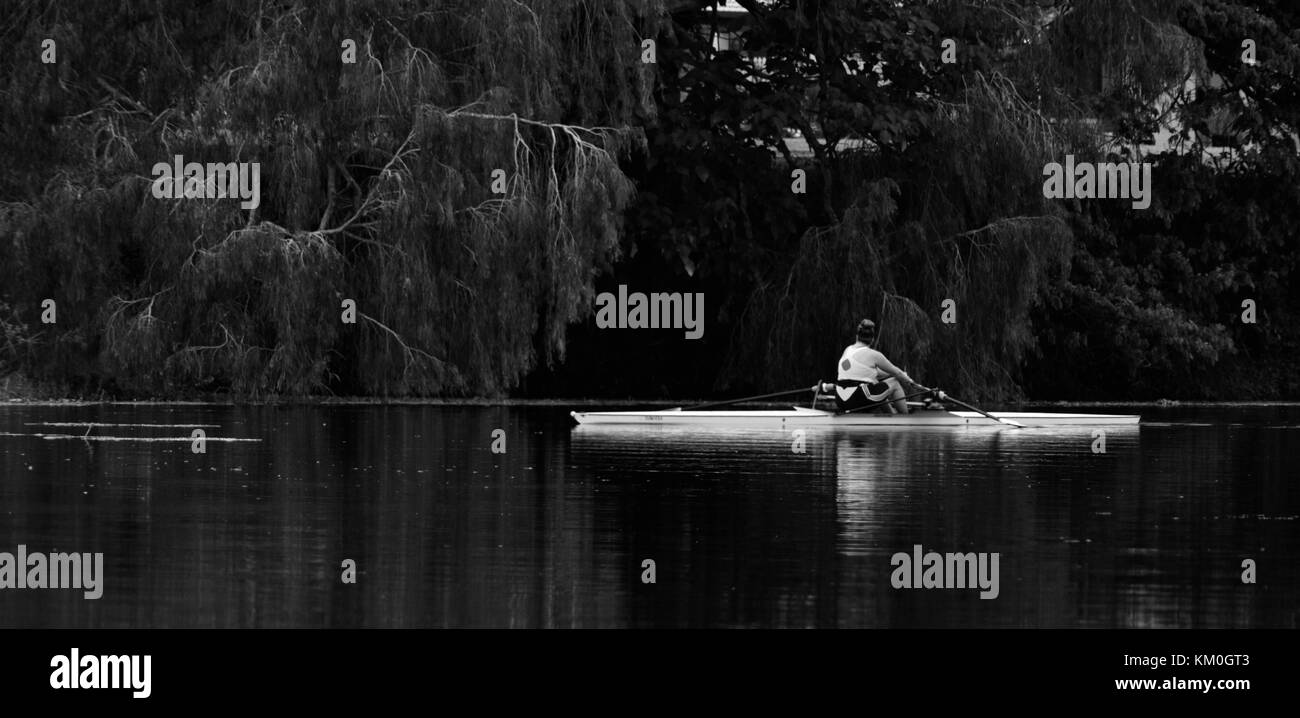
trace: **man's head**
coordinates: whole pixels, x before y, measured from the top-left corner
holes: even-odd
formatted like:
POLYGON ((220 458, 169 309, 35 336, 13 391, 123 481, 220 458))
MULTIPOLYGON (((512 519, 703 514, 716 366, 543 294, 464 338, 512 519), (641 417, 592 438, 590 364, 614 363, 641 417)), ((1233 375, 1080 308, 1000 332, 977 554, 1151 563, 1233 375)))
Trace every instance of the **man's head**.
POLYGON ((856 330, 856 337, 857 341, 870 345, 874 342, 876 335, 876 327, 875 323, 868 319, 862 319, 858 324, 856 330))

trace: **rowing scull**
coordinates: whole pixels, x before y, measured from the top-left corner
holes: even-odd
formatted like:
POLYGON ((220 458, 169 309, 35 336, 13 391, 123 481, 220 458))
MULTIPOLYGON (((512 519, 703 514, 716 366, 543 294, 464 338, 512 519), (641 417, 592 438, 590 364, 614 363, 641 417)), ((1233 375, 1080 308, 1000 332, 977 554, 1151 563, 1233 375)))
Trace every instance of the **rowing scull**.
MULTIPOLYGON (((793 426, 871 427, 900 426, 928 427, 951 426, 1002 426, 998 422, 972 411, 921 410, 906 414, 874 413, 841 413, 801 407, 779 410, 739 410, 695 411, 678 408, 654 411, 569 412, 580 425, 597 424, 745 426, 781 428, 793 426)), ((1134 425, 1139 423, 1140 415, 1033 412, 992 412, 996 417, 1017 422, 1027 427, 1046 426, 1134 425)))

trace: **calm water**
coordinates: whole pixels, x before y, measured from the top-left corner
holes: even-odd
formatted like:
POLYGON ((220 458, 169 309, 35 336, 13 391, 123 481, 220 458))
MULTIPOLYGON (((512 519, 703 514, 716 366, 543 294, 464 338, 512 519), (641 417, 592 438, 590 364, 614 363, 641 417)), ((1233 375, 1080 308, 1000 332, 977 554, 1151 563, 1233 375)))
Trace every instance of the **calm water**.
POLYGON ((74 590, 0 590, 0 626, 119 627, 481 627, 759 626, 770 627, 1299 627, 1300 494, 1294 468, 1300 442, 1300 407, 1143 409, 1144 426, 1107 431, 1105 453, 1093 453, 1090 429, 955 429, 926 431, 808 431, 803 454, 786 432, 576 428, 563 409, 478 407, 5 406, 0 415, 0 551, 103 551, 104 598, 93 602, 74 590), (999 597, 982 601, 974 590, 893 589, 890 558, 916 544, 933 551, 999 552, 999 597), (207 424, 206 454, 194 454, 188 441, 143 441, 190 436, 191 427, 95 426, 89 438, 124 437, 125 441, 83 440, 87 426, 51 426, 44 423, 207 424), (356 585, 340 582, 343 559, 358 563, 356 585), (1257 584, 1242 585, 1244 558, 1257 561, 1257 584), (505 429, 506 454, 492 454, 492 431, 505 429), (642 560, 655 560, 656 583, 642 583, 642 560))

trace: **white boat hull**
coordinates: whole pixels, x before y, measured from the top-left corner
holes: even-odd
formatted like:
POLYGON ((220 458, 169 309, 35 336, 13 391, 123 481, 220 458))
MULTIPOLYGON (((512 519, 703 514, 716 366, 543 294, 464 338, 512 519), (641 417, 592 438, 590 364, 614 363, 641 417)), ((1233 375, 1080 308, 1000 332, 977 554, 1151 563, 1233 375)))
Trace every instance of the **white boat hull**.
MULTIPOLYGON (((885 427, 1007 426, 975 412, 928 410, 914 412, 906 415, 883 413, 854 413, 844 414, 798 407, 786 410, 686 411, 679 408, 657 411, 569 412, 579 424, 588 425, 683 425, 742 426, 782 428, 790 426, 885 427)), ((1135 425, 1141 420, 1139 415, 1093 414, 1029 412, 991 412, 995 416, 1016 422, 1027 427, 1042 426, 1135 425)))

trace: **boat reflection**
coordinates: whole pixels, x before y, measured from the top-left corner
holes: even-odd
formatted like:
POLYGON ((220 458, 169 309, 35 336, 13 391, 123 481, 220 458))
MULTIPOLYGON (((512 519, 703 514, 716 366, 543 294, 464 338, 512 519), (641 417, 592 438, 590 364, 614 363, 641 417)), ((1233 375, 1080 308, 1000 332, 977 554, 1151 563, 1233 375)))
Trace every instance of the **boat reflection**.
MULTIPOLYGON (((770 535, 744 533, 745 541, 775 543, 762 554, 774 561, 790 552, 789 546, 818 547, 810 574, 791 569, 787 584, 800 590, 771 599, 791 611, 787 619, 797 625, 893 626, 897 627, 1014 625, 1079 626, 1081 603, 1112 601, 1111 588, 1090 580, 1086 567, 1102 560, 1100 545, 1115 492, 1114 475, 1140 474, 1140 426, 1106 427, 1104 454, 1092 427, 959 427, 925 430, 905 427, 875 428, 869 431, 808 427, 803 432, 694 426, 584 425, 571 430, 571 459, 612 479, 612 490, 637 493, 637 503, 669 491, 677 507, 671 514, 697 515, 696 504, 710 507, 710 524, 687 531, 694 537, 726 525, 733 512, 758 513, 770 535), (909 551, 918 543, 927 550, 1000 553, 1000 595, 996 601, 980 600, 976 592, 897 590, 890 584, 892 554, 909 551), (793 608, 814 594, 834 603, 807 614, 793 608)), ((757 581, 737 586, 746 597, 771 592, 757 581)))
POLYGON ((795 454, 827 449, 862 447, 884 451, 896 458, 913 446, 943 450, 987 446, 991 442, 1008 447, 1023 447, 1025 451, 1091 449, 1099 431, 1104 431, 1106 446, 1120 446, 1136 440, 1141 425, 1028 427, 1023 429, 996 425, 915 427, 908 426, 833 427, 811 426, 777 429, 699 425, 583 424, 571 427, 571 445, 576 449, 615 450, 634 447, 637 453, 662 449, 690 453, 694 449, 706 449, 711 457, 720 449, 745 452, 762 451, 795 454))

